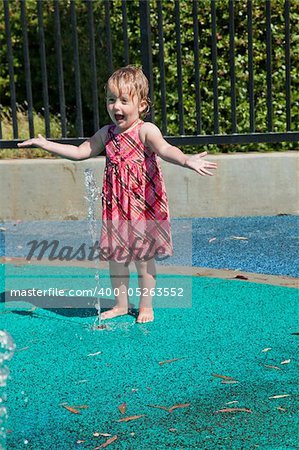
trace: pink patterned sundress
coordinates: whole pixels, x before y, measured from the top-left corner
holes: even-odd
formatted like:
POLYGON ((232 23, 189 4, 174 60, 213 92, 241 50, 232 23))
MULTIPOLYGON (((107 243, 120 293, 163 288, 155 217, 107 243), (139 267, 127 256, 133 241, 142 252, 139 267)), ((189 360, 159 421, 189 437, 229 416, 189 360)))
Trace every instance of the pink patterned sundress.
POLYGON ((119 134, 115 133, 115 124, 109 127, 105 145, 106 149, 106 164, 104 173, 102 193, 102 226, 100 242, 100 260, 112 260, 120 262, 127 262, 139 260, 162 259, 172 255, 173 251, 168 203, 163 177, 156 155, 141 142, 139 132, 143 122, 141 121, 130 130, 119 134))

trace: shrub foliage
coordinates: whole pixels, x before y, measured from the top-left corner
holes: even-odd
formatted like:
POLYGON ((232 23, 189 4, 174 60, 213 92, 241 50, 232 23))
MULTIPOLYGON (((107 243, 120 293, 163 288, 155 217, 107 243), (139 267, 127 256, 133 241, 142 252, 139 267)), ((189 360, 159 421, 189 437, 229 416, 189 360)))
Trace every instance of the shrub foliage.
MULTIPOLYGON (((196 118, 194 45, 198 45, 199 55, 201 110, 201 134, 213 134, 213 77, 211 51, 211 1, 197 0, 199 38, 198 43, 194 43, 193 17, 192 13, 193 1, 180 0, 180 6, 184 125, 185 134, 196 134, 197 126, 196 118)), ((107 39, 109 35, 105 19, 109 8, 111 34, 112 62, 114 69, 125 65, 123 35, 122 0, 106 1, 98 0, 92 2, 93 13, 99 112, 99 127, 109 121, 105 108, 104 84, 109 76, 108 44, 107 39)), ((286 130, 285 61, 285 35, 284 0, 271 0, 273 132, 282 132, 286 130)), ((179 135, 177 53, 176 49, 175 0, 162 0, 164 57, 166 79, 167 135, 179 135)), ((249 79, 248 61, 247 0, 234 1, 235 9, 235 58, 237 109, 237 132, 244 133, 250 131, 248 84, 249 79)), ((266 38, 266 0, 252 0, 253 20, 253 50, 256 132, 267 132, 266 38)), ((229 0, 214 0, 217 8, 217 41, 219 108, 219 132, 225 134, 231 132, 230 65, 229 50, 229 0)), ((76 5, 80 66, 81 89, 84 129, 84 136, 90 136, 95 130, 93 107, 92 72, 90 50, 89 1, 73 0, 76 5)), ((76 125, 77 113, 74 74, 74 61, 70 7, 71 0, 59 1, 61 28, 61 40, 68 137, 77 136, 76 125)), ((55 38, 57 34, 54 15, 54 0, 44 0, 43 5, 43 19, 46 42, 48 84, 51 114, 59 117, 60 111, 58 74, 55 38)), ((39 35, 36 0, 26 0, 26 10, 34 111, 39 116, 43 115, 44 109, 42 92, 43 88, 40 62, 39 35)), ((18 105, 26 109, 27 102, 20 0, 9 1, 10 19, 13 51, 14 77, 18 105)), ((299 1, 290 0, 291 68, 291 99, 292 131, 296 130, 299 119, 299 1)), ((161 87, 158 23, 158 0, 150 0, 154 91, 155 121, 158 126, 162 126, 161 87)), ((129 44, 129 63, 141 65, 140 41, 139 0, 126 1, 128 22, 127 29, 129 44)), ((7 120, 10 106, 10 91, 3 5, 1 1, 0 8, 0 77, 1 103, 7 120)), ((295 144, 284 144, 272 148, 283 149, 294 148, 295 144)), ((227 151, 229 146, 213 147, 214 150, 227 151)), ((254 146, 236 146, 236 150, 249 149, 254 146)), ((264 144, 258 147, 263 150, 270 147, 264 144)), ((55 122, 55 135, 58 126, 55 122)))

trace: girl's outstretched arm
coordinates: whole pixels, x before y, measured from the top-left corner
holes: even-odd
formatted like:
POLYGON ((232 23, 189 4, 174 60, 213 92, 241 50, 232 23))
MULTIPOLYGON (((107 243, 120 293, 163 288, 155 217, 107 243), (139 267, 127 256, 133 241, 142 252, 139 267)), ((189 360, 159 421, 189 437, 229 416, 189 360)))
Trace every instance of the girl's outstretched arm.
POLYGON ((217 164, 201 159, 207 155, 207 152, 204 152, 192 155, 186 155, 178 148, 169 144, 163 137, 158 127, 151 123, 147 122, 141 127, 140 133, 140 137, 145 146, 149 148, 164 160, 194 170, 201 175, 207 175, 211 176, 214 174, 207 169, 217 169, 217 164))
POLYGON ((95 156, 99 154, 104 150, 106 137, 108 126, 104 126, 88 140, 84 141, 81 145, 77 146, 66 144, 62 144, 47 140, 43 136, 39 134, 37 138, 29 139, 23 142, 18 144, 19 148, 31 146, 36 146, 58 155, 65 158, 73 160, 81 160, 89 158, 95 156))

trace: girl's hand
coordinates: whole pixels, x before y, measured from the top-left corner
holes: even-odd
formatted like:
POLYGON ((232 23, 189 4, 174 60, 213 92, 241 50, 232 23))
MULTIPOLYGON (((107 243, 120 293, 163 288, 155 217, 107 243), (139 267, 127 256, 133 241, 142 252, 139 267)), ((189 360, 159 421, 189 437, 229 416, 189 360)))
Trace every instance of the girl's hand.
POLYGON ((48 141, 40 134, 39 133, 37 138, 32 138, 25 141, 16 145, 19 147, 24 147, 31 146, 33 145, 42 148, 48 141))
POLYGON ((213 176, 214 174, 208 170, 206 169, 216 169, 217 167, 217 163, 213 163, 202 159, 204 157, 208 154, 207 152, 203 152, 198 154, 187 157, 185 164, 185 167, 187 167, 191 169, 196 171, 198 173, 203 176, 206 175, 213 176))

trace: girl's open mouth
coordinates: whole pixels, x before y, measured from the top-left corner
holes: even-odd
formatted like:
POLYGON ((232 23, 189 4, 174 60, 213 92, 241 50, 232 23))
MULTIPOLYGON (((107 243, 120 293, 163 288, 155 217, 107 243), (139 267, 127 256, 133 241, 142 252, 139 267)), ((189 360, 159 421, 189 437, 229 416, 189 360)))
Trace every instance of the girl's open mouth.
POLYGON ((119 121, 124 119, 124 115, 118 114, 116 114, 115 117, 116 121, 119 121))

